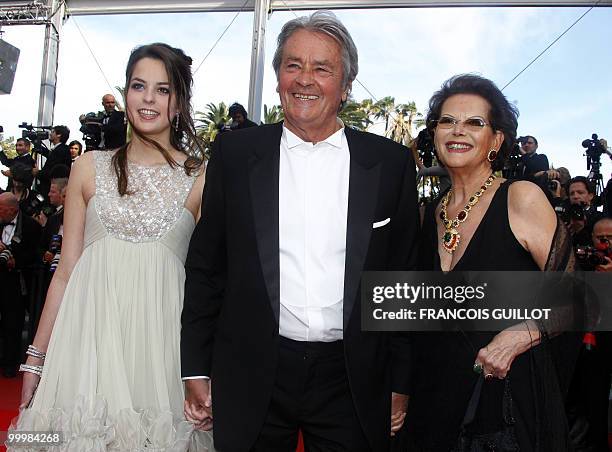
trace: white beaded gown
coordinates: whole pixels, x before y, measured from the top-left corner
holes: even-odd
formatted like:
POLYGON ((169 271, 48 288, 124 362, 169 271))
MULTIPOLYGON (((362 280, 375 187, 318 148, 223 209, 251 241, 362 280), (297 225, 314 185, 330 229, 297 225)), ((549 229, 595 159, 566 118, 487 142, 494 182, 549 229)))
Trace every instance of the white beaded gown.
POLYGON ((128 195, 119 196, 116 177, 111 162, 112 152, 94 152, 96 192, 87 205, 83 251, 68 282, 50 341, 42 377, 30 407, 20 414, 15 431, 64 431, 64 443, 56 451, 212 451, 212 436, 206 432, 192 433, 192 426, 183 417, 184 395, 180 372, 180 321, 185 277, 184 266, 188 245, 195 223, 193 216, 183 205, 195 181, 180 167, 172 168, 168 165, 149 167, 128 163, 128 195))

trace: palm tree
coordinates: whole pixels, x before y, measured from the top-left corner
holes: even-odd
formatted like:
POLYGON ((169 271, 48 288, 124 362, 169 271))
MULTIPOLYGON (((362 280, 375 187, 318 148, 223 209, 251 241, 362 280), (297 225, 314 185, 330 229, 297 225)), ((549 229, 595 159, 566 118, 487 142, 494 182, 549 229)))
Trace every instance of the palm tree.
POLYGON ((362 103, 359 103, 351 99, 349 99, 338 114, 338 117, 343 121, 345 125, 360 130, 366 130, 367 128, 372 122, 366 109, 364 109, 362 103))
POLYGON ((412 131, 414 124, 416 118, 421 118, 422 114, 417 111, 416 105, 413 101, 407 104, 400 104, 394 107, 393 115, 390 115, 388 126, 386 129, 385 135, 395 141, 403 144, 407 146, 410 144, 413 138, 412 131))
POLYGON ((383 98, 370 105, 371 112, 375 119, 384 119, 385 123, 385 131, 389 130, 389 121, 392 115, 395 110, 395 100, 392 96, 387 96, 383 98))
POLYGON ((229 113, 228 108, 224 102, 221 102, 217 105, 213 103, 207 103, 205 112, 199 111, 195 111, 196 132, 197 136, 201 139, 204 147, 206 156, 210 156, 211 146, 223 125, 229 121, 229 113))
POLYGON ((263 124, 272 124, 277 123, 283 120, 284 116, 281 105, 274 105, 268 109, 268 106, 264 104, 264 111, 263 124))

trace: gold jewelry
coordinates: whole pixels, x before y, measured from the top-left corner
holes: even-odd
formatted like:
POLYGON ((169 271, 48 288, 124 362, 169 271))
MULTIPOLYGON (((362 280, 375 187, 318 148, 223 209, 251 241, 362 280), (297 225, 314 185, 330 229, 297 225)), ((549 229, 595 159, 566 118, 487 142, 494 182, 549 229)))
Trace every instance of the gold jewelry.
POLYGON ((488 152, 487 156, 487 160, 492 163, 497 158, 498 152, 497 150, 493 149, 492 149, 488 152))
POLYGON ((445 232, 442 237, 443 247, 448 253, 452 254, 459 245, 461 237, 457 229, 468 217, 469 213, 473 206, 477 203, 484 192, 491 186, 493 181, 497 177, 493 174, 491 174, 476 193, 470 197, 466 205, 456 216, 453 220, 449 220, 447 216, 447 207, 452 191, 452 187, 442 200, 442 204, 440 212, 440 218, 445 228, 445 232))

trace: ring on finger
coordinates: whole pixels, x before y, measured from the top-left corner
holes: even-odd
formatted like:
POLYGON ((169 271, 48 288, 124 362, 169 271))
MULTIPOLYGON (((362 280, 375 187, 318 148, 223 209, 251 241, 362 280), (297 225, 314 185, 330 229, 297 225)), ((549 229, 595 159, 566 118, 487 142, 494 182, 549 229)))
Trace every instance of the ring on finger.
POLYGON ((483 371, 483 365, 480 363, 475 363, 473 366, 473 371, 478 374, 481 374, 483 371))
POLYGON ((493 378, 494 376, 494 374, 492 373, 486 373, 484 377, 486 379, 484 380, 489 380, 493 378))

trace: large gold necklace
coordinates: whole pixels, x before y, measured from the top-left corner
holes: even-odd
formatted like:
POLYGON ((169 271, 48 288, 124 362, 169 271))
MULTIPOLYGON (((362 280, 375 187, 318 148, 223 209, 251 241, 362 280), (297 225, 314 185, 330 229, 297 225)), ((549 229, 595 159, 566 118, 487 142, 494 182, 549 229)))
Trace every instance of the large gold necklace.
POLYGON ((469 198, 468 202, 462 210, 460 210, 453 220, 449 220, 447 216, 447 206, 453 190, 451 188, 442 200, 440 213, 440 217, 445 228, 445 231, 442 237, 443 246, 446 251, 451 254, 455 251, 459 244, 461 236, 458 230, 460 224, 467 220, 470 211, 478 202, 483 193, 491 186, 496 176, 491 174, 476 193, 469 198))

